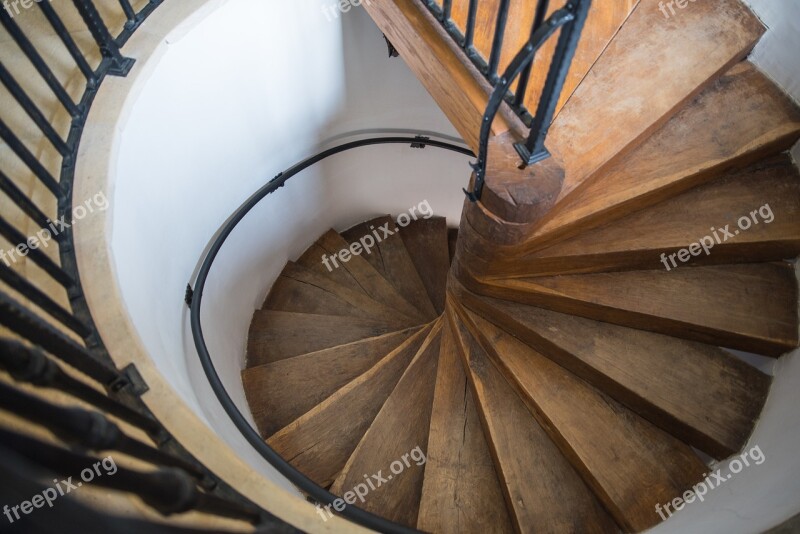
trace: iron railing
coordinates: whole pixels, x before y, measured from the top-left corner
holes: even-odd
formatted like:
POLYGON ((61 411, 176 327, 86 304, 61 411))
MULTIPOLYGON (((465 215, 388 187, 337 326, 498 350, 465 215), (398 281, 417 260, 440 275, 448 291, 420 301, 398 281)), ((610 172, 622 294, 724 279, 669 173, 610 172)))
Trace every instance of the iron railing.
POLYGON ((515 148, 522 160, 523 167, 547 159, 550 155, 544 144, 591 5, 591 0, 568 0, 564 6, 545 18, 550 7, 550 0, 539 0, 536 6, 529 40, 519 51, 503 73, 499 74, 500 60, 503 53, 511 0, 496 0, 498 7, 489 59, 484 58, 475 45, 475 32, 480 0, 460 0, 469 2, 467 14, 466 27, 463 34, 452 17, 453 0, 443 0, 441 5, 435 0, 421 0, 424 4, 439 21, 450 36, 494 88, 483 117, 480 138, 480 148, 477 160, 473 165, 475 176, 472 191, 464 191, 472 202, 480 199, 484 183, 488 156, 488 146, 492 123, 503 103, 507 103, 531 130, 525 143, 516 143, 515 148), (537 52, 559 30, 561 30, 544 85, 541 91, 535 115, 531 115, 525 105, 528 95, 529 84, 537 52), (513 85, 518 78, 519 82, 515 89, 513 85))
MULTIPOLYGON (((186 302, 190 309, 190 323, 196 349, 206 376, 215 395, 234 424, 254 449, 279 472, 313 500, 323 506, 331 504, 339 498, 304 475, 272 449, 241 413, 227 392, 216 370, 204 338, 201 317, 203 291, 216 258, 227 239, 247 214, 265 198, 285 185, 289 179, 325 159, 337 154, 363 147, 387 144, 409 144, 411 148, 423 149, 428 146, 452 151, 474 157, 474 153, 469 149, 442 141, 433 140, 425 136, 410 137, 377 137, 350 142, 328 149, 306 159, 277 175, 249 198, 228 220, 212 241, 201 263, 192 288, 191 282, 187 287, 186 302)), ((352 505, 347 505, 339 514, 367 528, 381 532, 397 534, 412 534, 418 531, 382 518, 352 505)))
MULTIPOLYGON (((0 121, 0 137, 10 153, 0 164, 0 190, 7 205, 15 205, 15 214, 0 212, 0 235, 40 270, 18 268, 3 252, 0 267, 0 325, 6 329, 0 338, 0 369, 12 378, 0 382, 0 470, 5 480, 0 486, 1 503, 18 504, 43 491, 54 477, 71 477, 98 463, 97 453, 117 452, 124 458, 134 458, 156 467, 156 471, 141 471, 120 465, 113 477, 98 478, 92 484, 137 496, 152 509, 166 515, 194 511, 247 522, 269 531, 297 532, 241 495, 201 464, 179 444, 151 412, 140 397, 149 389, 133 366, 118 370, 104 347, 84 297, 74 253, 72 199, 76 160, 89 110, 106 76, 126 76, 135 62, 121 53, 123 45, 163 0, 137 0, 138 9, 128 0, 118 0, 120 30, 115 38, 93 0, 72 0, 71 4, 34 2, 43 17, 34 23, 36 13, 14 12, 14 3, 0 7, 0 23, 19 50, 4 49, 4 57, 17 52, 12 65, 0 62, 0 80, 15 102, 3 102, 3 109, 21 112, 32 122, 27 126, 21 120, 0 121), (43 36, 41 22, 46 22, 68 54, 55 60, 33 43, 43 36), (91 45, 76 42, 65 23, 65 8, 74 8, 91 38, 91 45), (83 84, 77 100, 55 73, 63 74, 65 57, 71 58, 83 84), (40 227, 58 248, 58 259, 44 252, 20 228, 40 227), (53 433, 59 442, 45 441, 12 423, 11 415, 53 433), (33 92, 23 87, 33 80, 19 76, 20 58, 40 81, 33 92), (113 418, 142 431, 147 440, 133 438, 113 418), (68 304, 53 297, 52 284, 64 289, 68 304), (44 93, 58 109, 45 112, 41 104, 44 93), (54 166, 51 158, 36 155, 53 149, 59 158, 54 166), (50 399, 65 397, 73 401, 54 403, 50 399), (57 119, 66 110, 68 125, 57 119), (40 185, 31 189, 29 177, 40 185)), ((10 531, 44 532, 77 528, 127 532, 187 532, 191 530, 112 516, 66 499, 46 511, 42 509, 11 524, 0 518, 10 531)), ((104 14, 114 8, 106 2, 104 14)))

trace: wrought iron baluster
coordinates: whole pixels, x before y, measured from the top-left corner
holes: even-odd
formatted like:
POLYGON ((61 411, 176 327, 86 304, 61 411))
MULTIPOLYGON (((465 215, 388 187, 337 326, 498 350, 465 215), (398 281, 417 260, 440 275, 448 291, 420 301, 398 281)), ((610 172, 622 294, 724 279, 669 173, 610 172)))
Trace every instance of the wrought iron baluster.
MULTIPOLYGON (((527 89, 535 59, 535 52, 534 58, 525 69, 520 76, 520 80, 516 90, 514 105, 518 107, 523 107, 525 101, 527 89)), ((544 22, 545 17, 549 8, 549 0, 539 0, 532 27, 531 34, 531 39, 544 22)))
POLYGON ((102 384, 113 389, 118 389, 127 384, 127 380, 121 372, 89 354, 89 352, 2 291, 0 291, 0 323, 29 341, 41 347, 56 357, 102 384))
POLYGON ((64 372, 56 362, 46 356, 42 350, 28 347, 21 343, 12 340, 0 339, 0 367, 7 371, 14 379, 20 382, 29 383, 39 387, 56 389, 67 393, 76 398, 84 401, 139 428, 152 435, 159 435, 162 431, 161 426, 153 419, 111 398, 64 372))
POLYGON ((547 158, 550 154, 544 143, 574 55, 584 25, 591 5, 591 0, 574 0, 566 7, 573 15, 573 21, 564 27, 559 38, 556 50, 531 128, 527 143, 515 143, 515 148, 522 159, 524 165, 530 165, 547 158))
POLYGON ((510 0, 500 0, 494 34, 492 47, 488 67, 488 71, 487 75, 490 82, 494 85, 497 81, 498 76, 497 74, 502 53, 506 27, 510 5, 510 0))
POLYGON ((97 44, 104 59, 109 60, 108 74, 116 76, 126 76, 132 67, 135 60, 123 56, 117 43, 111 35, 105 23, 99 13, 92 0, 72 0, 97 44))
POLYGON ((55 95, 72 117, 76 117, 81 114, 84 108, 74 102, 42 57, 13 19, 10 13, 5 9, 0 9, 0 21, 23 52, 28 58, 55 95))
POLYGON ((50 24, 63 43, 75 62, 77 66, 86 79, 88 87, 93 89, 97 87, 98 80, 95 73, 69 33, 58 14, 56 12, 49 1, 39 1, 37 3, 50 24))

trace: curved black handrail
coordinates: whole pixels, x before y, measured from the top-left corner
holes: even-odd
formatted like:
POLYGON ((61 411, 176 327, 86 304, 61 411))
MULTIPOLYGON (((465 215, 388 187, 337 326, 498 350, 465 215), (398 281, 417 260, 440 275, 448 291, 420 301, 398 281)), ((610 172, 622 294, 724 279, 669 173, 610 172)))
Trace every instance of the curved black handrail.
MULTIPOLYGON (((234 214, 222 228, 206 253, 196 277, 194 289, 189 288, 187 296, 190 307, 190 321, 193 338, 204 372, 215 395, 236 427, 255 450, 280 473, 301 490, 324 506, 339 498, 318 485, 295 468, 268 446, 256 430, 250 425, 229 396, 217 373, 204 339, 200 316, 203 290, 214 261, 226 240, 243 218, 264 198, 285 185, 286 181, 302 171, 331 156, 360 147, 384 144, 408 144, 416 148, 432 147, 445 149, 474 157, 474 153, 469 149, 453 144, 419 136, 415 137, 376 137, 354 141, 333 147, 308 158, 280 173, 251 196, 234 214)), ((400 525, 351 505, 346 505, 341 515, 365 527, 382 532, 404 534, 416 533, 416 530, 400 525)))

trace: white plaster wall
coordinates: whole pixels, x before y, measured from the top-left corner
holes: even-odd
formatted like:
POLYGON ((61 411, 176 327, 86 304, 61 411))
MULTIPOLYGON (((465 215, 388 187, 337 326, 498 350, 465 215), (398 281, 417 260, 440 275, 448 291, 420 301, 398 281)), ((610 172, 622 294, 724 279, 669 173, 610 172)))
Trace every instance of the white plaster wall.
MULTIPOLYGON (((113 186, 113 226, 111 247, 123 296, 140 336, 158 367, 186 403, 255 468, 275 480, 281 479, 243 439, 215 399, 197 359, 182 296, 212 236, 237 207, 274 175, 315 151, 329 139, 347 137, 351 130, 409 130, 457 134, 401 59, 389 59, 383 37, 361 7, 330 21, 321 11, 331 0, 229 0, 189 28, 181 27, 168 39, 168 50, 125 109, 113 186)), ((204 295, 204 331, 219 374, 235 402, 249 418, 240 377, 247 331, 253 313, 287 260, 293 259, 331 225, 340 229, 380 213, 398 213, 425 200, 454 225, 458 223, 463 195, 460 190, 469 175, 466 157, 440 151, 392 146, 369 148, 337 156, 293 179, 287 187, 255 209, 233 234, 219 256, 204 295)))

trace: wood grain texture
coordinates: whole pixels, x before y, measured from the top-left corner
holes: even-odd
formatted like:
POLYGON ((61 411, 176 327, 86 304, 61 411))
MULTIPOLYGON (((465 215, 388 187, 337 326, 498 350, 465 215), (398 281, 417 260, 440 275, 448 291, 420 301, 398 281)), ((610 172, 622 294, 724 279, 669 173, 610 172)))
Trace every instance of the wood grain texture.
POLYGON ((466 325, 477 337, 492 361, 501 368, 503 375, 516 389, 532 413, 620 525, 628 531, 642 531, 661 522, 654 505, 672 501, 703 479, 706 467, 688 446, 657 428, 491 323, 467 311, 466 325))
POLYGON ((447 315, 456 338, 456 343, 466 371, 502 485, 508 508, 512 513, 516 532, 530 532, 540 530, 548 532, 584 532, 605 533, 617 531, 614 522, 545 431, 533 417, 524 404, 493 364, 454 311, 449 311, 447 315))
POLYGON ((317 273, 328 277, 341 285, 349 288, 355 291, 360 291, 367 294, 355 278, 350 273, 347 269, 335 269, 329 270, 325 265, 322 260, 330 254, 318 243, 313 243, 296 261, 297 264, 302 266, 317 273))
POLYGON ((319 404, 342 387, 368 370, 417 331, 419 327, 409 329, 330 348, 243 370, 242 379, 250 410, 262 437, 267 438, 319 404))
POLYGON ((407 316, 380 302, 374 300, 362 292, 341 285, 329 278, 292 262, 289 262, 271 289, 262 309, 278 311, 333 315, 343 315, 378 320, 401 328, 419 324, 419 320, 407 316))
POLYGON ((267 444, 299 470, 324 488, 331 485, 342 469, 417 352, 430 343, 429 334, 432 329, 428 326, 407 340, 366 372, 347 384, 325 400, 268 439, 267 444))
POLYGON ((514 529, 506 506, 501 487, 482 428, 472 392, 469 387, 449 323, 444 325, 433 401, 424 480, 417 525, 419 530, 444 534, 485 533, 510 534, 514 529))
POLYGON ((547 146, 565 165, 566 177, 561 199, 610 161, 634 147, 665 122, 707 85, 745 56, 764 32, 763 24, 741 3, 728 0, 710 0, 683 10, 666 20, 659 7, 659 0, 641 0, 554 121, 549 132, 547 146))
POLYGON ((265 310, 256 310, 250 326, 247 349, 247 367, 252 367, 364 339, 383 335, 397 330, 397 328, 378 320, 332 315, 323 315, 265 310))
MULTIPOLYGON (((357 255, 351 254, 347 263, 337 259, 336 267, 332 264, 331 274, 344 270, 348 272, 348 276, 353 279, 360 289, 374 300, 380 302, 397 310, 403 314, 423 322, 430 319, 417 309, 401 295, 397 291, 391 283, 365 259, 365 255, 357 255)), ((341 251, 349 249, 350 243, 334 230, 329 230, 315 243, 329 257, 338 255, 341 251)), ((312 256, 305 261, 321 262, 320 257, 316 259, 312 256)))
POLYGON ((389 216, 383 216, 375 218, 353 227, 342 234, 343 238, 350 243, 356 243, 365 236, 371 235, 377 243, 371 253, 359 256, 367 260, 397 291, 406 301, 410 303, 430 321, 438 315, 429 297, 424 284, 400 235, 405 230, 389 216))
POLYGON ((434 217, 427 219, 418 219, 402 230, 400 234, 410 257, 419 275, 428 295, 429 299, 434 306, 436 313, 440 314, 444 311, 447 277, 450 266, 447 221, 442 217, 434 217))
POLYGON ((363 474, 385 475, 386 480, 369 492, 358 506, 388 519, 413 528, 416 524, 424 477, 431 412, 435 387, 442 326, 441 320, 437 320, 425 345, 416 355, 377 415, 331 488, 331 493, 344 496, 362 483, 362 490, 369 487, 363 474))
POLYGON ((681 265, 703 265, 782 260, 800 255, 800 176, 788 154, 781 154, 692 189, 673 198, 578 235, 532 254, 505 261, 500 269, 508 276, 541 276, 625 270, 663 269, 662 256, 674 254, 708 236, 704 243, 710 247, 708 255, 696 247, 692 250, 699 254, 681 265), (738 223, 741 217, 750 218, 748 230, 738 231, 738 223), (735 237, 728 237, 717 229, 729 227, 730 233, 739 232, 735 237), (714 238, 712 229, 716 230, 719 239, 714 238))
POLYGON ((771 378, 719 348, 657 334, 563 314, 517 303, 479 296, 460 288, 458 299, 467 307, 621 403, 670 434, 718 459, 732 455, 744 446, 766 401, 771 378))
POLYGON ((797 316, 797 281, 793 270, 789 264, 764 263, 705 267, 683 267, 669 271, 637 271, 486 281, 481 290, 486 295, 533 305, 557 311, 695 341, 772 356, 778 356, 798 346, 797 316))
POLYGON ((690 102, 667 123, 635 149, 615 160, 592 179, 586 181, 567 198, 562 198, 538 228, 527 237, 527 250, 535 250, 659 202, 722 175, 732 168, 743 167, 790 148, 800 135, 800 111, 779 88, 747 61, 733 67, 690 102))

